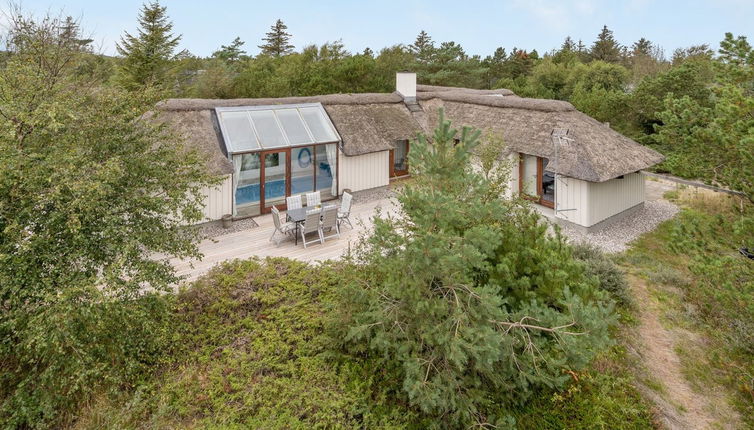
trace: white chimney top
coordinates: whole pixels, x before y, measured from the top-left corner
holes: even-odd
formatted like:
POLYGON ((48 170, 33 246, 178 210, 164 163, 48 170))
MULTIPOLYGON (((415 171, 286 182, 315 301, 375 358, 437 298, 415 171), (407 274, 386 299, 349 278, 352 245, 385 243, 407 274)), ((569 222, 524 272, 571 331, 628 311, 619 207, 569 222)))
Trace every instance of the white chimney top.
POLYGON ((412 100, 416 100, 416 73, 410 72, 396 72, 396 91, 403 96, 404 100, 408 99, 412 100))

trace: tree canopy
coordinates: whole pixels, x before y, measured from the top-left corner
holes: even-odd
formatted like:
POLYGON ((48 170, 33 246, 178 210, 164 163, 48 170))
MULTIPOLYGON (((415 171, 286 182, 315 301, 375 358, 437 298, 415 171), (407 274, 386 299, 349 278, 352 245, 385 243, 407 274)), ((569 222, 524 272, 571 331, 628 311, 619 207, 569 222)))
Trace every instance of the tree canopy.
POLYGON ((116 45, 117 51, 123 58, 120 64, 119 82, 127 89, 133 89, 149 85, 163 85, 168 70, 171 66, 171 61, 176 59, 174 52, 181 38, 180 35, 173 35, 172 31, 173 25, 167 14, 167 8, 160 5, 157 0, 143 5, 138 17, 139 28, 136 36, 127 32, 122 36, 120 42, 116 45))
POLYGON ((479 132, 468 128, 457 130, 441 114, 430 144, 424 135, 412 142, 409 165, 415 182, 407 185, 398 194, 401 211, 396 217, 375 218, 374 232, 354 253, 355 262, 362 266, 362 276, 342 290, 336 336, 351 352, 376 360, 376 367, 391 373, 383 379, 394 382, 392 389, 428 416, 440 417, 438 427, 463 428, 473 426, 510 425, 513 419, 503 406, 523 401, 539 388, 561 386, 570 378, 568 371, 582 368, 609 342, 608 327, 613 320, 611 300, 585 274, 583 266, 573 259, 561 236, 547 234, 547 227, 526 204, 501 197, 507 180, 507 168, 496 163, 500 149, 499 139, 489 138, 490 151, 480 148, 479 132), (482 154, 483 173, 472 168, 473 153, 482 154))

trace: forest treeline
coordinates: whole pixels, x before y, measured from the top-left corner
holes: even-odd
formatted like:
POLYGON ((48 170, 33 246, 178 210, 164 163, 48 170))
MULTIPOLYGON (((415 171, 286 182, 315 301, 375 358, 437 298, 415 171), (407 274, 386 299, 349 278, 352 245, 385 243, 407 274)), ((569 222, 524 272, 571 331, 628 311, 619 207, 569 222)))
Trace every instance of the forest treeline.
POLYGON ((90 75, 105 85, 113 85, 132 90, 148 86, 161 88, 165 97, 239 98, 302 96, 337 93, 392 92, 396 71, 416 71, 419 83, 484 89, 507 88, 524 97, 547 98, 569 101, 578 109, 637 141, 663 152, 668 159, 656 169, 680 176, 699 179, 736 189, 752 197, 752 126, 754 75, 754 52, 746 37, 726 33, 716 49, 704 44, 675 49, 671 54, 645 37, 627 45, 622 44, 608 27, 604 25, 591 43, 566 37, 560 46, 544 53, 517 47, 510 49, 499 47, 486 56, 468 54, 456 41, 435 41, 426 31, 421 31, 413 42, 355 53, 348 51, 340 40, 319 45, 294 46, 288 28, 282 20, 277 20, 260 42, 258 55, 249 55, 246 41, 236 38, 207 57, 199 57, 178 48, 182 36, 174 34, 167 8, 155 2, 143 5, 138 18, 141 29, 134 35, 125 33, 118 44, 116 57, 94 56, 80 72, 90 75))

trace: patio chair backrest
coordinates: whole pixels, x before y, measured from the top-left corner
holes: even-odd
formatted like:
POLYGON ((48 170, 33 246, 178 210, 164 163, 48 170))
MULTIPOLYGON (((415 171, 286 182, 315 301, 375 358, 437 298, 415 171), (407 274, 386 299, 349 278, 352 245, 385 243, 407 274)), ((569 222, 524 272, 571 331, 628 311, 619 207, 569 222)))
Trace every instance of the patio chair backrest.
POLYGON ((275 228, 279 230, 281 229, 280 215, 279 210, 275 207, 273 205, 272 210, 272 215, 275 228))
POLYGON ((344 192, 342 196, 341 209, 340 208, 341 213, 347 214, 350 213, 351 206, 352 202, 352 196, 350 193, 344 192))
POLYGON ((321 203, 321 199, 319 190, 314 192, 308 193, 306 194, 307 206, 314 206, 322 204, 321 203))
POLYGON ((303 231, 304 234, 317 231, 319 228, 320 223, 320 219, 322 211, 318 209, 314 209, 316 210, 311 210, 307 212, 304 222, 303 231))
POLYGON ((301 195, 294 195, 296 196, 291 196, 286 198, 287 208, 288 210, 301 208, 303 207, 302 202, 301 195))
POLYGON ((335 228, 337 221, 337 206, 330 206, 323 209, 322 218, 322 229, 331 228, 335 228))

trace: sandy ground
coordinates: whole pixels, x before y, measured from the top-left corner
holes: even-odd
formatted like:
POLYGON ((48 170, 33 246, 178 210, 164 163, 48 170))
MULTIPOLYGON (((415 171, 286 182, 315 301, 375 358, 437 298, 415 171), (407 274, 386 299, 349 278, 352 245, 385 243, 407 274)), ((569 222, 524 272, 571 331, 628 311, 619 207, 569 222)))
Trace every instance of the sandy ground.
POLYGON ((681 360, 676 351, 676 347, 681 340, 690 341, 695 344, 703 343, 703 339, 693 332, 679 328, 667 328, 660 322, 664 311, 651 296, 650 289, 644 281, 632 275, 629 279, 639 310, 639 322, 637 337, 638 347, 636 351, 651 381, 659 385, 660 389, 642 386, 641 391, 656 407, 657 418, 664 427, 671 429, 734 429, 741 428, 737 413, 729 405, 723 392, 710 387, 708 392, 700 393, 695 390, 683 374, 681 360))

